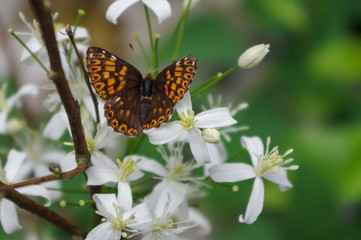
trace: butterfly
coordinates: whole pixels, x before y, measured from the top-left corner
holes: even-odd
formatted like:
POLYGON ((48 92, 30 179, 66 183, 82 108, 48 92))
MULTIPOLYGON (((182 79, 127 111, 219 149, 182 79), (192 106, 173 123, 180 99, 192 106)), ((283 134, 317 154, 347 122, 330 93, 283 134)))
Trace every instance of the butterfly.
POLYGON ((109 52, 103 49, 96 47, 88 47, 86 61, 92 85, 101 98, 107 101, 104 107, 104 113, 108 124, 116 131, 129 136, 140 136, 144 130, 159 126, 168 121, 174 110, 175 105, 185 94, 195 75, 198 59, 187 56, 169 65, 160 72, 154 80, 152 74, 148 74, 143 78, 142 74, 132 65, 109 52))

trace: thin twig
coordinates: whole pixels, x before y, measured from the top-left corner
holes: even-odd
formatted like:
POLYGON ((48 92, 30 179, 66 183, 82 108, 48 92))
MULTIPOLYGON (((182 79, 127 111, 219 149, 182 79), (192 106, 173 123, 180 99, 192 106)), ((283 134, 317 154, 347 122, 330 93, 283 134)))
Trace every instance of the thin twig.
POLYGON ((84 66, 82 58, 79 52, 75 42, 73 33, 70 25, 67 25, 66 28, 66 32, 70 40, 78 58, 79 62, 83 72, 84 79, 88 88, 90 94, 92 99, 96 115, 96 122, 99 123, 100 123, 100 119, 98 107, 98 102, 96 97, 93 91, 92 90, 89 80, 89 76, 84 66))

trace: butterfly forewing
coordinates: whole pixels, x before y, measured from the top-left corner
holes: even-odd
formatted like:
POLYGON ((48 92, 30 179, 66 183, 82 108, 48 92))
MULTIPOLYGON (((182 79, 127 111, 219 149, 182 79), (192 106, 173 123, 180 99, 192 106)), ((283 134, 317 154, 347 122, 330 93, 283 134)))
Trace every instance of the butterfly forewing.
POLYGON ((95 47, 89 47, 87 51, 87 57, 86 59, 90 77, 92 81, 92 85, 101 98, 106 99, 110 98, 116 94, 120 94, 127 88, 137 87, 140 88, 143 78, 140 72, 134 67, 130 64, 103 49, 95 47))
POLYGON ((150 111, 147 117, 143 127, 144 129, 148 129, 153 127, 157 127, 161 124, 167 122, 170 116, 173 112, 174 107, 177 102, 182 99, 193 79, 197 68, 197 58, 190 58, 190 56, 187 56, 170 65, 160 72, 157 77, 154 83, 154 90, 152 96, 152 102, 150 107, 150 111))

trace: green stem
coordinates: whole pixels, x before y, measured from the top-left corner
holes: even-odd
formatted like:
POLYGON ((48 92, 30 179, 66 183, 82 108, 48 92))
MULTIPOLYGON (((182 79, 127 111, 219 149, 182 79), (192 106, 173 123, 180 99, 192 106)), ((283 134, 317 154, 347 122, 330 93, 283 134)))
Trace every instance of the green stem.
POLYGON ((247 149, 248 148, 244 148, 240 150, 234 154, 226 160, 226 163, 230 162, 240 155, 242 153, 246 151, 247 149))
POLYGON ((51 188, 47 187, 46 189, 48 190, 55 191, 70 193, 81 194, 89 194, 89 192, 87 191, 74 190, 70 189, 65 189, 51 188))
POLYGON ((158 74, 158 69, 159 65, 158 58, 158 45, 160 37, 160 35, 156 34, 155 37, 155 43, 153 56, 154 70, 153 74, 155 78, 158 74))
POLYGON ((31 55, 40 65, 44 70, 47 73, 49 73, 49 71, 43 64, 40 60, 27 46, 16 34, 12 28, 11 27, 8 31, 8 33, 14 37, 15 37, 16 41, 17 39, 18 41, 31 55))
POLYGON ((153 36, 152 29, 150 21, 149 12, 148 7, 144 4, 145 13, 146 17, 148 30, 150 43, 151 51, 153 66, 152 72, 156 69, 155 66, 155 52, 154 48, 155 48, 153 40, 153 36))
POLYGON ((186 8, 182 15, 185 15, 183 16, 182 17, 182 21, 180 27, 178 38, 176 45, 175 50, 173 54, 172 61, 175 61, 177 58, 178 54, 181 44, 183 37, 185 25, 187 19, 191 4, 192 0, 189 0, 186 8))
POLYGON ((160 55, 160 60, 162 60, 167 52, 168 52, 168 50, 175 36, 179 29, 180 25, 183 20, 184 16, 184 12, 179 19, 174 29, 173 30, 173 31, 167 42, 166 47, 163 49, 161 54, 160 55))
POLYGON ((143 58, 145 61, 148 68, 148 72, 149 71, 151 67, 150 68, 151 63, 150 63, 145 50, 143 45, 140 39, 139 34, 135 34, 134 36, 136 40, 141 51, 142 57, 143 55, 143 58))
POLYGON ((127 156, 136 152, 137 152, 137 151, 141 145, 145 138, 145 134, 142 134, 140 137, 133 140, 134 139, 130 139, 129 143, 129 147, 127 147, 125 154, 125 156, 127 156))
POLYGON ((193 90, 191 94, 192 98, 198 97, 200 95, 214 85, 226 76, 235 70, 239 68, 238 64, 237 66, 236 64, 235 66, 229 69, 225 72, 217 75, 211 78, 205 82, 203 83, 195 89, 193 90))
MULTIPOLYGON (((78 15, 73 28, 73 34, 75 38, 76 31, 81 19, 85 14, 85 11, 80 9, 78 11, 78 15)), ((72 45, 69 46, 68 57, 68 62, 70 65, 72 50, 72 45)))

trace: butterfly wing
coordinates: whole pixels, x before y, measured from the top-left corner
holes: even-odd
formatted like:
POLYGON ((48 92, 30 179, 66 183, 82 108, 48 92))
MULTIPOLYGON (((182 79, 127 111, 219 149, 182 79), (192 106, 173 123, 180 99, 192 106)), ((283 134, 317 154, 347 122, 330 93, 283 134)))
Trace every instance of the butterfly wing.
POLYGON ((154 89, 152 95, 152 101, 149 113, 145 121, 143 128, 148 129, 154 127, 159 127, 160 124, 167 122, 169 118, 173 112, 175 104, 181 99, 182 99, 193 79, 197 68, 198 58, 190 58, 190 56, 187 56, 170 65, 160 72, 157 77, 154 83, 154 89))
POLYGON ((90 77, 94 88, 101 98, 108 100, 104 107, 105 113, 109 126, 113 127, 115 131, 120 132, 126 135, 135 136, 139 136, 142 132, 142 127, 139 122, 139 108, 141 95, 140 88, 143 81, 143 78, 140 72, 130 64, 103 49, 95 47, 90 47, 87 51, 87 57, 86 59, 90 77))
POLYGON ((140 72, 134 67, 130 64, 105 50, 97 47, 89 47, 87 51, 87 57, 86 59, 90 77, 92 81, 92 85, 101 98, 106 99, 110 98, 116 94, 118 95, 122 93, 126 88, 133 88, 137 87, 140 88, 143 78, 140 72))
POLYGON ((139 121, 139 114, 140 96, 139 89, 129 89, 129 91, 125 91, 121 97, 117 96, 111 97, 104 106, 105 115, 109 126, 113 127, 114 130, 129 136, 138 136, 142 133, 143 129, 139 121))

